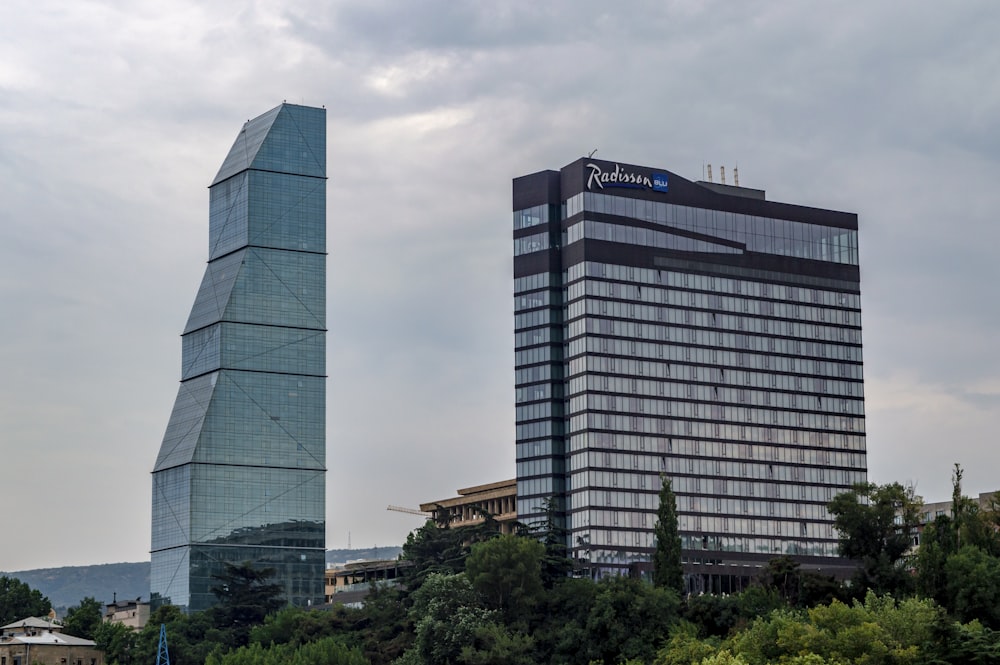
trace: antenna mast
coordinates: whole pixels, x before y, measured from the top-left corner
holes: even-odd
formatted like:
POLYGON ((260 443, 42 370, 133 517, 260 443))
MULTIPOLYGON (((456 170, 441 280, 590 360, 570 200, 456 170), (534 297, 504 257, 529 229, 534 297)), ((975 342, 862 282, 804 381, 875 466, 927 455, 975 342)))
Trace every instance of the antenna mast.
POLYGON ((165 624, 161 624, 159 642, 156 665, 170 665, 169 655, 167 641, 165 624))

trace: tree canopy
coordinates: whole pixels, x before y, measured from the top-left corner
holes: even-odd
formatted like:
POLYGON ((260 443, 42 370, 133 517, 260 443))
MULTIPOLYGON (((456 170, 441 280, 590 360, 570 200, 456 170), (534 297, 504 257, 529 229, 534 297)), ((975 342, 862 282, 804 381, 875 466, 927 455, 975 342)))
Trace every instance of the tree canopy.
POLYGON ((905 592, 913 586, 912 577, 907 570, 904 559, 911 547, 918 522, 921 502, 914 494, 912 488, 907 488, 898 483, 880 485, 861 483, 855 485, 852 490, 838 495, 828 504, 828 509, 835 519, 835 526, 839 535, 839 551, 842 556, 859 561, 861 565, 855 580, 859 589, 873 589, 879 592, 905 592))
POLYGON ((684 581, 681 557, 681 541, 679 533, 676 501, 671 482, 667 477, 662 476, 656 523, 654 527, 655 549, 653 556, 653 581, 656 586, 671 589, 680 594, 684 594, 684 581))
POLYGON ((47 616, 51 609, 51 604, 48 598, 44 596, 37 590, 13 577, 1 576, 0 581, 0 625, 6 625, 15 621, 31 617, 47 616))
POLYGON ((64 623, 63 633, 86 639, 94 639, 95 633, 103 620, 103 604, 92 597, 84 597, 79 604, 68 609, 64 623))

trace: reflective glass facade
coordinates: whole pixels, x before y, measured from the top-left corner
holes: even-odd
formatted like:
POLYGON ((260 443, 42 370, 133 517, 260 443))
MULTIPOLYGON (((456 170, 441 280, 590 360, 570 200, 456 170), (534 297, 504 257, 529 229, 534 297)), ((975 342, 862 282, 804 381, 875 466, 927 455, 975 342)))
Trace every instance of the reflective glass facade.
POLYGON ((324 602, 325 490, 326 175, 325 109, 284 104, 245 124, 210 188, 209 261, 182 337, 181 383, 153 472, 151 591, 154 604, 172 603, 194 612, 215 603, 211 590, 225 562, 274 568, 290 603, 301 606, 324 602))
POLYGON ((582 159, 558 171, 541 172, 514 180, 516 450, 519 520, 539 521, 547 501, 554 498, 574 556, 597 575, 649 568, 661 474, 673 480, 690 590, 736 590, 718 586, 718 576, 749 576, 773 555, 794 554, 809 566, 831 570, 847 566, 836 558, 836 537, 826 505, 837 493, 866 478, 857 215, 766 201, 762 191, 691 182, 664 170, 582 159))

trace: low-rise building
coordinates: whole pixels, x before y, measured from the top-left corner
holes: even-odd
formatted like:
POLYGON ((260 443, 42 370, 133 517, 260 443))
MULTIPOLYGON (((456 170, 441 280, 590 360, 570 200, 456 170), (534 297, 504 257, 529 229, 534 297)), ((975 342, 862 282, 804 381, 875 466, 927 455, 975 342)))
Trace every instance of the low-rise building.
POLYGON ((134 600, 122 601, 115 600, 107 605, 103 621, 110 623, 120 623, 128 626, 136 630, 142 629, 148 621, 150 614, 150 603, 141 601, 141 596, 134 600))
POLYGON ((454 527, 472 526, 483 523, 488 515, 499 524, 502 533, 511 533, 517 521, 516 496, 516 481, 512 479, 458 490, 458 497, 424 503, 420 504, 420 510, 435 515, 439 521, 441 511, 446 511, 449 526, 454 527))
POLYGON ((401 569, 412 564, 394 559, 390 560, 374 560, 354 561, 327 568, 324 574, 326 604, 339 603, 350 605, 361 601, 368 593, 372 584, 390 586, 396 584, 400 576, 401 569))
POLYGON ((68 635, 62 634, 63 625, 51 618, 30 617, 7 624, 0 629, 0 665, 104 665, 104 656, 93 641, 68 635))

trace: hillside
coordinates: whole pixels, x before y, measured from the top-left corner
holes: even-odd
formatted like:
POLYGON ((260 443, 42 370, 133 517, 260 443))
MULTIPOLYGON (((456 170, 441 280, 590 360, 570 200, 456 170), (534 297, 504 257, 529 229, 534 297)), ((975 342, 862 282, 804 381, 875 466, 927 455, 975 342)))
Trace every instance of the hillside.
POLYGON ((137 562, 51 568, 2 573, 7 576, 15 577, 47 596, 59 615, 64 617, 66 608, 78 604, 82 598, 91 596, 103 603, 111 602, 116 594, 119 599, 141 598, 149 599, 149 562, 137 562))
MULTIPOLYGON (((103 603, 110 603, 115 596, 119 599, 149 598, 150 572, 150 562, 134 562, 38 569, 12 572, 0 572, 1 575, 17 578, 47 596, 59 615, 64 616, 67 608, 76 605, 85 597, 93 597, 103 603)), ((364 559, 395 559, 402 550, 396 545, 376 548, 354 549, 335 549, 326 551, 326 563, 331 564, 364 559)))

